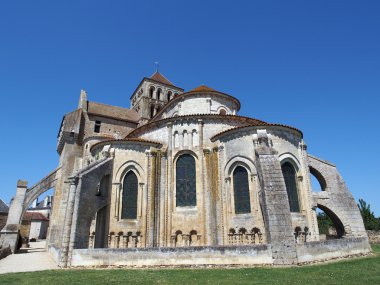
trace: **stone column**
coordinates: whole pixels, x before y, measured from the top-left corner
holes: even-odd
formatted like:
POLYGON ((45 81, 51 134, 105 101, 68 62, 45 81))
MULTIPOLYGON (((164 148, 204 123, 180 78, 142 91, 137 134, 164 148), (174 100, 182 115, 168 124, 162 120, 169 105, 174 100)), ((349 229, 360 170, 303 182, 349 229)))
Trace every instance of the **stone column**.
POLYGON ((71 177, 65 182, 70 184, 69 196, 67 200, 68 201, 67 203, 65 219, 63 231, 62 247, 59 266, 63 267, 67 267, 70 241, 72 221, 73 217, 76 190, 79 178, 75 177, 71 177))
POLYGON ((258 145, 256 148, 256 163, 261 185, 260 198, 263 211, 264 220, 267 236, 267 241, 271 244, 273 261, 275 265, 283 265, 296 264, 297 260, 296 249, 293 233, 290 209, 287 196, 286 187, 277 153, 274 148, 270 146, 267 134, 265 130, 258 130, 258 145))
POLYGON ((308 162, 307 157, 307 145, 302 141, 299 146, 300 161, 301 167, 302 179, 300 179, 299 184, 302 185, 302 200, 304 201, 304 205, 306 212, 307 221, 309 226, 309 230, 312 236, 307 237, 307 241, 319 241, 319 232, 317 218, 315 208, 316 210, 316 205, 311 204, 313 200, 312 195, 312 188, 310 178, 310 174, 308 162))
POLYGON ((171 223, 172 210, 173 188, 174 183, 173 170, 173 158, 172 153, 174 136, 173 138, 173 126, 170 121, 167 125, 168 136, 167 159, 167 176, 166 178, 167 182, 167 186, 165 190, 166 191, 165 216, 166 233, 165 240, 165 246, 171 246, 170 241, 171 243, 171 230, 172 232, 171 223))
POLYGON ((114 214, 114 218, 116 218, 119 222, 120 216, 120 200, 122 199, 121 195, 122 189, 122 183, 118 182, 117 182, 112 183, 112 184, 114 191, 113 191, 115 194, 114 214))
POLYGON ((11 203, 8 214, 7 221, 5 226, 1 232, 1 241, 4 247, 10 246, 13 253, 16 249, 18 241, 18 234, 20 229, 22 216, 23 214, 25 197, 28 183, 27 181, 19 180, 18 179, 16 191, 16 194, 11 203))

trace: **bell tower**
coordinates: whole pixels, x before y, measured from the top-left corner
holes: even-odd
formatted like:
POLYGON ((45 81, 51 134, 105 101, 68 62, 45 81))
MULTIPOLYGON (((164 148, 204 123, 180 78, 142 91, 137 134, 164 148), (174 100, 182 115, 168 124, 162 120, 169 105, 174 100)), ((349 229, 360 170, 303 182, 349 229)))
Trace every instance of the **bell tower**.
POLYGON ((140 116, 140 124, 144 124, 154 117, 162 108, 166 104, 175 97, 182 93, 183 93, 184 89, 176 86, 157 70, 150 78, 145 77, 140 83, 130 98, 131 105, 130 108, 136 111, 140 116))

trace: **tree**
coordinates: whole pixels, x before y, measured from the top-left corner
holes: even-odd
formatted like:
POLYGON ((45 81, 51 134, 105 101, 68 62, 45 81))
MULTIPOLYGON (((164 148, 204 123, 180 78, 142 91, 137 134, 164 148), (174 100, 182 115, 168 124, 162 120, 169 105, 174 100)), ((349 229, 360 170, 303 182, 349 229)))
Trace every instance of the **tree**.
POLYGON ((380 230, 380 218, 376 218, 373 212, 370 208, 370 204, 367 204, 363 199, 359 199, 359 203, 358 206, 362 216, 364 224, 366 230, 380 230))
POLYGON ((320 212, 317 214, 317 218, 319 231, 320 234, 324 234, 328 235, 329 233, 329 229, 331 228, 335 228, 333 223, 329 217, 325 212, 320 212))

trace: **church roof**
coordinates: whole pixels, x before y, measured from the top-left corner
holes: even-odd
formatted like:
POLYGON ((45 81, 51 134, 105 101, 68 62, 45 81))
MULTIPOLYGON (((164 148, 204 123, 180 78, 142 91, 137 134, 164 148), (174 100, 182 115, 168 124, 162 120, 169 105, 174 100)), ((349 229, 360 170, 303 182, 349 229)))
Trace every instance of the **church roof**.
POLYGON ((262 127, 260 126, 267 127, 281 127, 285 128, 290 129, 299 133, 302 139, 303 137, 303 133, 298 129, 291 126, 286 125, 282 124, 270 123, 259 124, 251 124, 244 126, 233 127, 233 128, 225 130, 221 132, 216 134, 209 139, 213 142, 219 138, 224 135, 238 131, 243 131, 241 130, 246 129, 252 127, 262 127))
POLYGON ((214 92, 218 92, 218 91, 214 89, 202 84, 202 85, 199 86, 187 92, 207 92, 209 91, 214 92))
POLYGON ((30 212, 28 211, 24 214, 23 219, 24 220, 37 220, 48 221, 50 220, 41 213, 37 212, 30 212))
POLYGON ((111 118, 118 120, 120 120, 132 122, 137 123, 139 120, 139 116, 137 112, 131 109, 114 106, 93 102, 88 102, 87 112, 90 114, 95 115, 111 118))
POLYGON ((9 209, 9 208, 5 202, 1 199, 0 200, 0 213, 8 213, 9 209))
POLYGON ((153 145, 156 147, 159 147, 163 145, 159 142, 151 140, 148 140, 140 138, 126 138, 122 139, 116 139, 103 141, 93 144, 90 149, 91 152, 95 149, 101 146, 107 145, 115 143, 140 143, 144 144, 153 145))
POLYGON ((303 133, 299 129, 289 126, 281 124, 274 124, 263 121, 253 118, 237 115, 231 115, 209 114, 190 114, 179 116, 166 118, 154 121, 151 121, 131 131, 124 139, 128 140, 136 138, 146 131, 152 128, 162 126, 163 124, 167 124, 167 122, 185 119, 201 118, 204 120, 208 119, 213 120, 217 119, 229 121, 236 121, 241 123, 244 125, 230 129, 229 129, 213 136, 211 139, 213 142, 219 136, 231 131, 235 131, 240 129, 245 128, 256 126, 269 127, 281 127, 285 128, 290 129, 299 133, 301 138, 303 137, 303 133))
POLYGON ((163 75, 157 71, 149 78, 151 79, 164 84, 174 86, 174 84, 170 81, 163 75))

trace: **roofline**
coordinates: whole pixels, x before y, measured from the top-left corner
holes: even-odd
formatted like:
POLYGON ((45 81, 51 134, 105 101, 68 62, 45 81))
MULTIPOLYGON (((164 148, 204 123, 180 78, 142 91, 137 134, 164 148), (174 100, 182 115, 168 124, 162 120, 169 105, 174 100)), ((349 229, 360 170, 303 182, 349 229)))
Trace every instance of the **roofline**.
POLYGON ((186 96, 196 94, 207 94, 220 95, 228 97, 228 98, 233 100, 237 103, 238 107, 236 111, 239 111, 241 106, 241 105, 240 101, 236 98, 228 94, 222 92, 216 91, 189 91, 184 93, 183 93, 175 97, 170 101, 165 104, 163 108, 150 120, 154 121, 156 119, 155 118, 162 114, 164 110, 166 110, 172 103, 177 101, 186 96))
POLYGON ((131 120, 118 118, 119 117, 114 117, 101 114, 100 114, 93 112, 89 111, 89 103, 93 103, 103 105, 110 107, 114 107, 122 109, 126 109, 127 110, 132 111, 132 109, 116 106, 111 105, 97 102, 93 101, 87 101, 87 107, 86 111, 88 114, 100 116, 101 117, 114 119, 127 122, 131 122, 137 124, 138 124, 138 121, 131 120))
POLYGON ((226 130, 219 133, 215 135, 210 138, 211 142, 214 142, 225 135, 227 135, 246 128, 257 127, 282 127, 290 129, 297 132, 301 135, 301 140, 303 137, 303 132, 293 127, 281 124, 276 124, 268 123, 264 125, 250 125, 237 127, 226 130))
POLYGON ((107 145, 115 143, 135 143, 140 144, 153 145, 157 147, 159 147, 163 145, 159 142, 152 141, 143 139, 125 138, 126 139, 118 139, 103 141, 97 143, 91 146, 90 151, 91 152, 96 148, 103 145, 107 145))
POLYGON ((230 115, 210 114, 189 114, 191 115, 187 115, 172 117, 167 118, 154 121, 150 121, 146 124, 139 127, 134 130, 133 130, 124 138, 130 138, 131 134, 133 139, 133 134, 137 132, 161 123, 165 123, 168 122, 182 119, 203 118, 217 118, 227 120, 235 120, 247 121, 247 124, 256 122, 261 125, 269 125, 269 124, 263 121, 253 118, 243 116, 235 115, 230 115))
POLYGON ((88 112, 89 115, 94 115, 105 118, 117 120, 121 121, 126 122, 132 123, 138 125, 139 122, 137 121, 130 120, 126 119, 122 119, 118 117, 114 117, 105 115, 92 112, 88 112))
POLYGON ((151 81, 155 83, 161 84, 166 86, 169 87, 173 88, 173 87, 182 91, 183 93, 184 89, 177 86, 164 83, 161 82, 147 77, 144 77, 134 91, 130 97, 131 100, 133 96, 140 87, 144 81, 145 80, 151 81))

